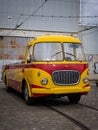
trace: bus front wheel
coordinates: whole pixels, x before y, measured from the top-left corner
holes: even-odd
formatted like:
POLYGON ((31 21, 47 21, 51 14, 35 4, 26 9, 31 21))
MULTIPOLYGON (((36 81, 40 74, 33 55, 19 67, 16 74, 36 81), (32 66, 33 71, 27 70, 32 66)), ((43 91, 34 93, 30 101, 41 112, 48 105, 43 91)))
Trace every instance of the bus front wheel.
POLYGON ((68 98, 70 102, 71 103, 75 103, 76 105, 79 101, 81 97, 81 95, 79 94, 70 94, 69 96, 68 94, 68 98))
POLYGON ((25 82, 24 91, 24 97, 25 101, 28 105, 32 105, 34 103, 34 99, 33 98, 29 96, 29 92, 27 84, 25 82))

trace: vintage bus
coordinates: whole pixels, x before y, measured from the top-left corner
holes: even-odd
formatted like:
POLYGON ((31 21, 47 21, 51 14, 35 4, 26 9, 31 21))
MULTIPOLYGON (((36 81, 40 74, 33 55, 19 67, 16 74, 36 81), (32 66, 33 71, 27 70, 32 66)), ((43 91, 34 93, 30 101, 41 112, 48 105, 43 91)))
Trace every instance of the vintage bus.
POLYGON ((37 38, 33 39, 29 41, 26 50, 25 58, 24 62, 15 64, 5 65, 3 66, 2 77, 7 87, 8 92, 11 88, 15 89, 24 95, 24 98, 27 104, 32 104, 35 100, 35 98, 45 97, 49 96, 58 97, 67 96, 70 102, 73 103, 78 103, 81 97, 81 95, 87 94, 89 92, 90 88, 89 84, 88 65, 86 61, 85 55, 84 53, 83 46, 80 40, 76 38, 71 36, 55 35, 48 35, 44 36, 41 36, 37 38))

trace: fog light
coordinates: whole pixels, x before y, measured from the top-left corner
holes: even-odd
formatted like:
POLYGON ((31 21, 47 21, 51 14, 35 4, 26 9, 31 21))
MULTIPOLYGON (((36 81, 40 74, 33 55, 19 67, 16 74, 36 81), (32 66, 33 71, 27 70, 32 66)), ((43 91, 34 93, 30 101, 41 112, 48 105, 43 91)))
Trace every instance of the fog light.
POLYGON ((42 86, 43 85, 46 85, 48 83, 48 79, 47 78, 43 78, 41 81, 42 86))
POLYGON ((86 83, 90 80, 86 77, 83 79, 84 83, 86 83))

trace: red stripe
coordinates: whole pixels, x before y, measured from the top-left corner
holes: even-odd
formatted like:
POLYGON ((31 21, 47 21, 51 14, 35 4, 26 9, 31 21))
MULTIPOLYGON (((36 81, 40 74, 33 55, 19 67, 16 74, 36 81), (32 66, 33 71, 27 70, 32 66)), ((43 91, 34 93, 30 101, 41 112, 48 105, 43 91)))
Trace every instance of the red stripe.
MULTIPOLYGON (((32 93, 32 97, 41 97, 51 95, 49 94, 36 94, 32 93)), ((30 85, 30 89, 35 88, 46 88, 44 87, 31 84, 30 85)))
POLYGON ((50 64, 46 63, 48 64, 35 64, 37 65, 33 64, 26 64, 22 65, 24 64, 16 65, 5 65, 5 69, 16 69, 23 68, 21 69, 30 68, 37 68, 43 70, 44 70, 49 73, 52 74, 53 71, 60 70, 76 70, 80 72, 81 73, 88 67, 87 64, 50 64))
POLYGON ((37 85, 30 84, 30 88, 32 89, 33 88, 46 88, 42 86, 37 86, 37 85))
POLYGON ((44 70, 49 73, 52 74, 53 71, 60 70, 75 70, 80 72, 81 74, 86 68, 87 70, 88 65, 87 67, 87 64, 43 64, 45 65, 41 64, 37 64, 36 67, 37 68, 44 70))
POLYGON ((32 94, 32 97, 40 97, 49 96, 51 94, 32 94))
POLYGON ((89 86, 89 84, 86 84, 86 85, 82 87, 85 88, 89 86))
POLYGON ((6 65, 4 66, 6 70, 7 69, 12 69, 25 68, 35 68, 37 66, 33 64, 16 64, 18 65, 14 64, 12 65, 6 65))

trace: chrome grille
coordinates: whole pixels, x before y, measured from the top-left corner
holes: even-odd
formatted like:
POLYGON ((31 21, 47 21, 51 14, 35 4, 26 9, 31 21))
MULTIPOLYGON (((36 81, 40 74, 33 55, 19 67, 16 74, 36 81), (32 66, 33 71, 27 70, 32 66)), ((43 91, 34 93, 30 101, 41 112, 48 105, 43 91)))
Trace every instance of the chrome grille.
POLYGON ((55 84, 60 85, 71 85, 78 84, 80 77, 80 73, 78 71, 72 70, 58 70, 60 71, 55 71, 52 73, 52 77, 55 84))

